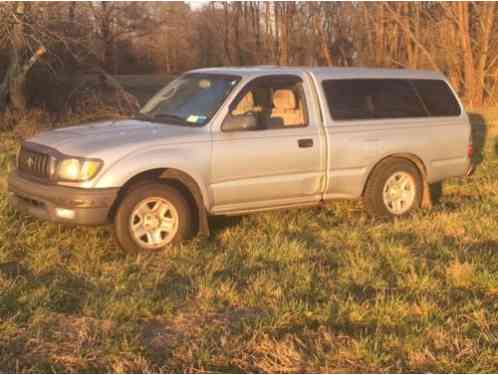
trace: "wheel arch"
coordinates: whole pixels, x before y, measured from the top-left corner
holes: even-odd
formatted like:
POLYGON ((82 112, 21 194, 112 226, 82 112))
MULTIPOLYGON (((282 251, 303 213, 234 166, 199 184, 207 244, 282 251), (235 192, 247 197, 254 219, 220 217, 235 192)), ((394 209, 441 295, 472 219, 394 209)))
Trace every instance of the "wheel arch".
POLYGON ((209 235, 209 229, 207 217, 207 212, 202 192, 198 184, 195 179, 185 172, 172 168, 156 168, 140 172, 129 178, 121 187, 109 213, 109 219, 112 220, 120 203, 128 191, 134 186, 151 181, 160 181, 176 188, 186 197, 194 212, 196 229, 200 234, 209 235))
POLYGON ((422 159, 416 155, 411 153, 394 153, 384 157, 378 161, 371 167, 369 172, 363 184, 361 196, 364 196, 365 191, 368 184, 377 167, 382 163, 387 160, 392 159, 403 159, 411 163, 418 171, 422 180, 422 198, 421 207, 431 207, 432 205, 430 190, 427 177, 428 171, 426 166, 422 159))

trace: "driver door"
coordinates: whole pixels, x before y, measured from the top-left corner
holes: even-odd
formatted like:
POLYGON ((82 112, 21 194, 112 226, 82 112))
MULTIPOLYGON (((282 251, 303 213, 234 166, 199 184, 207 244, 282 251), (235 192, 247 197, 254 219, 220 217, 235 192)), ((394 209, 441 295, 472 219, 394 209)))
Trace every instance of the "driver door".
POLYGON ((309 95, 302 78, 296 75, 276 75, 256 78, 244 87, 230 106, 225 122, 234 117, 243 116, 255 116, 257 124, 254 128, 231 131, 224 131, 223 126, 213 134, 213 145, 211 179, 210 187, 214 202, 213 213, 240 212, 318 202, 320 198, 323 167, 321 161, 321 140, 319 128, 307 110, 309 106, 309 95))

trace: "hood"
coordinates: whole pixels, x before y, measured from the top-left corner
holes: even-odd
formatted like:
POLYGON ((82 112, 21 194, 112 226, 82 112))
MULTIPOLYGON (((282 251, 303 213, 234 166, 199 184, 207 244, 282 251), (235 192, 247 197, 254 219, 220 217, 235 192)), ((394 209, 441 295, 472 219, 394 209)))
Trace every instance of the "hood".
POLYGON ((87 157, 101 157, 110 152, 117 153, 121 148, 125 154, 136 149, 164 144, 204 140, 207 133, 203 129, 184 126, 161 124, 130 119, 111 121, 104 121, 77 126, 72 126, 44 132, 27 141, 48 146, 68 155, 87 157))

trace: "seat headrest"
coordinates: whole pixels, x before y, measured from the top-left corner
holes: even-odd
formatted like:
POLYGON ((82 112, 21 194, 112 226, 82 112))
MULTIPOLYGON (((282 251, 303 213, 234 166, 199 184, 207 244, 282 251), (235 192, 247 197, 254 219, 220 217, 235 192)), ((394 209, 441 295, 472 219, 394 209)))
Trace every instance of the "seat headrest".
POLYGON ((286 110, 295 109, 297 106, 296 98, 294 92, 288 89, 279 89, 274 92, 273 97, 273 104, 276 109, 281 110, 286 110))
POLYGON ((241 100, 231 114, 236 115, 244 114, 246 113, 254 108, 254 99, 253 95, 251 91, 249 91, 241 100))

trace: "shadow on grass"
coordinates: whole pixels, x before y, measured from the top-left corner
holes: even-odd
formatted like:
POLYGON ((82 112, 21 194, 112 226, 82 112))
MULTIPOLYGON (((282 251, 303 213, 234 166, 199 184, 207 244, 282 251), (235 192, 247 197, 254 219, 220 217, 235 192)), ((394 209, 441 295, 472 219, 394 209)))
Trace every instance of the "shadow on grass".
POLYGON ((214 216, 209 218, 209 225, 212 232, 215 236, 220 232, 227 229, 234 227, 240 224, 243 216, 214 216))
MULTIPOLYGON (((473 145, 473 155, 472 160, 476 166, 477 165, 481 164, 484 159, 484 148, 486 144, 487 140, 488 132, 488 126, 483 116, 477 113, 468 113, 469 118, 471 125, 471 134, 473 145)), ((495 143, 495 152, 498 152, 497 147, 495 143)))
POLYGON ((158 298, 162 299, 166 298, 170 299, 171 298, 177 303, 183 303, 190 294, 195 294, 196 290, 192 281, 190 278, 175 271, 171 271, 166 274, 159 282, 157 286, 158 294, 158 298))
POLYGON ((4 307, 7 313, 15 313, 22 305, 19 298, 23 299, 23 295, 28 289, 35 290, 39 290, 43 296, 34 308, 42 306, 52 312, 73 314, 78 313, 86 302, 88 294, 95 289, 93 285, 82 278, 60 267, 57 267, 41 274, 34 274, 32 271, 16 261, 11 261, 0 264, 0 274, 4 277, 12 280, 21 278, 25 280, 17 291, 11 291, 8 296, 3 296, 9 300, 4 302, 4 307))
POLYGON ((58 267, 42 275, 37 277, 35 282, 38 284, 49 285, 49 291, 46 302, 46 307, 54 312, 71 314, 80 312, 86 302, 88 294, 94 289, 93 285, 82 278, 58 267))
POLYGON ((444 213, 446 214, 458 212, 463 212, 470 207, 479 206, 486 197, 481 194, 478 190, 474 192, 468 193, 461 192, 457 193, 448 193, 443 195, 441 200, 440 200, 432 207, 431 212, 434 213, 444 213))

